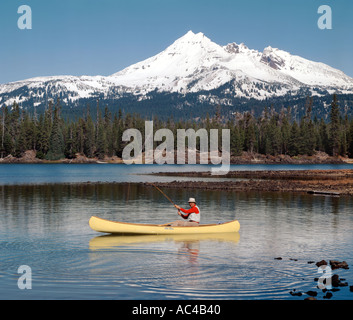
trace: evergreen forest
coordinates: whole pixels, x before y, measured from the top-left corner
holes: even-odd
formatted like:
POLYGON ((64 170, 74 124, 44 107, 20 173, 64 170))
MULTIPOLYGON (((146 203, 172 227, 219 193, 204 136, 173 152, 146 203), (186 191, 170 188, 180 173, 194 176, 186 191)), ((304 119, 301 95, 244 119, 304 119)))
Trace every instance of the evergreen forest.
POLYGON ((235 113, 231 116, 225 117, 216 107, 214 113, 203 118, 184 120, 174 120, 172 116, 166 120, 161 120, 155 115, 150 119, 139 114, 123 113, 120 109, 113 114, 108 107, 100 108, 98 100, 96 106, 92 109, 88 104, 85 112, 75 118, 63 117, 59 98, 55 102, 50 101, 48 107, 40 114, 21 109, 16 102, 10 107, 1 107, 0 112, 0 155, 2 159, 9 155, 20 157, 26 150, 35 150, 38 159, 56 160, 64 158, 70 159, 75 158, 78 153, 87 157, 102 159, 106 156, 121 156, 124 146, 129 142, 122 142, 122 136, 124 131, 129 128, 137 128, 144 136, 144 126, 146 120, 153 120, 154 132, 159 129, 166 128, 172 130, 176 138, 176 129, 187 129, 192 128, 196 131, 201 128, 209 129, 230 129, 231 137, 231 153, 235 156, 241 155, 243 151, 269 155, 277 155, 282 154, 291 156, 306 155, 312 155, 317 151, 321 151, 333 156, 353 157, 353 120, 348 118, 347 114, 342 114, 336 95, 333 95, 331 105, 328 110, 329 114, 321 118, 313 115, 313 98, 307 97, 305 105, 305 114, 299 119, 292 119, 290 107, 277 111, 272 108, 265 107, 259 117, 248 111, 235 113))

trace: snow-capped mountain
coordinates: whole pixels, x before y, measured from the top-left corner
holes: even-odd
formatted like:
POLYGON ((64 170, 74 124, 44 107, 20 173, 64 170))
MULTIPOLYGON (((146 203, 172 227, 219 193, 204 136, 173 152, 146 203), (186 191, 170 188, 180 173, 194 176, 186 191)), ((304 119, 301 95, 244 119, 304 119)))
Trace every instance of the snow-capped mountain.
POLYGON ((352 92, 353 86, 353 79, 347 76, 342 72, 324 64, 310 61, 301 57, 292 55, 284 51, 270 47, 265 48, 263 52, 249 49, 243 44, 232 43, 223 47, 213 42, 201 33, 195 34, 191 31, 176 41, 165 50, 155 56, 133 65, 109 77, 113 83, 148 92, 157 89, 164 91, 179 92, 197 92, 201 90, 209 90, 217 88, 230 81, 245 83, 251 90, 255 83, 278 84, 283 85, 284 91, 275 93, 271 92, 254 92, 249 94, 250 97, 261 98, 261 97, 284 94, 289 90, 295 91, 302 87, 309 86, 335 88, 352 92))
MULTIPOLYGON (((109 76, 63 76, 39 77, 0 85, 0 105, 6 104, 10 105, 15 100, 20 103, 30 102, 35 105, 58 96, 68 104, 83 98, 98 98, 118 99, 128 94, 146 99, 151 92, 172 92, 184 94, 200 92, 200 100, 207 98, 207 92, 226 86, 223 93, 227 97, 252 98, 260 100, 271 97, 290 95, 297 95, 304 90, 314 95, 333 93, 353 93, 353 78, 346 75, 341 71, 319 62, 314 62, 278 49, 268 46, 262 52, 250 49, 244 44, 231 43, 225 46, 221 46, 213 42, 203 34, 189 31, 162 52, 143 61, 137 63, 109 76)), ((218 100, 213 96, 212 100, 218 100)))

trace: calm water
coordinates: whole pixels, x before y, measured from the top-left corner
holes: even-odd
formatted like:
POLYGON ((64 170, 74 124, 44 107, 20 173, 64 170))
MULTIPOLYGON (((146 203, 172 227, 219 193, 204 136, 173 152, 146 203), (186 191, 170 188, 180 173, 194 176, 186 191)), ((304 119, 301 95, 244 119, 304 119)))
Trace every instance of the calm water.
MULTIPOLYGON (((233 236, 220 236, 200 238, 163 236, 147 237, 128 237, 102 236, 88 228, 88 220, 93 214, 107 219, 131 222, 154 223, 169 222, 177 219, 176 211, 158 191, 143 185, 95 184, 94 181, 149 181, 157 177, 140 175, 145 171, 158 171, 166 167, 99 165, 0 165, 0 299, 287 299, 302 300, 307 296, 295 297, 288 293, 294 289, 303 292, 316 289, 320 300, 324 294, 316 288, 317 282, 313 279, 320 276, 316 266, 307 261, 331 260, 347 260, 350 270, 333 270, 353 286, 353 232, 353 199, 349 197, 326 197, 301 194, 222 192, 196 190, 192 195, 196 197, 202 212, 202 221, 206 223, 238 219, 241 225, 240 233, 233 236), (32 290, 19 290, 17 283, 20 275, 17 271, 20 265, 28 265, 32 271, 32 290), (73 184, 81 181, 93 181, 89 184, 73 184)), ((167 194, 177 203, 184 206, 190 191, 174 189, 166 189, 167 194)), ((332 299, 353 299, 353 294, 348 287, 341 287, 339 291, 333 293, 332 299)), ((162 181, 175 180, 175 177, 162 177, 162 181)), ((205 170, 204 166, 191 167, 198 170, 205 170)), ((233 167, 245 170, 245 166, 233 167)), ((182 170, 191 170, 187 166, 182 170)))
MULTIPOLYGON (((166 182, 176 180, 187 180, 190 178, 184 177, 158 177, 144 174, 159 172, 194 171, 209 171, 216 166, 206 165, 128 165, 106 164, 7 164, 0 164, 0 185, 19 184, 65 183, 96 182, 150 182, 157 181, 166 182)), ((318 169, 353 169, 353 164, 331 165, 327 164, 319 165, 260 165, 231 165, 229 170, 295 170, 318 169)), ((198 178, 192 178, 194 181, 198 178)))

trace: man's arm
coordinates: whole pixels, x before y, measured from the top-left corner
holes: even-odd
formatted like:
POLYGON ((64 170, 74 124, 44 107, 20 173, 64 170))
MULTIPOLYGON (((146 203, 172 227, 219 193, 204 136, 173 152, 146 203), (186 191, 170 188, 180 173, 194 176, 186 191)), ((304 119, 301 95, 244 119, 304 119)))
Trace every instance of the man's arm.
POLYGON ((184 219, 187 219, 189 215, 190 214, 184 215, 179 211, 181 210, 178 210, 178 214, 184 219))

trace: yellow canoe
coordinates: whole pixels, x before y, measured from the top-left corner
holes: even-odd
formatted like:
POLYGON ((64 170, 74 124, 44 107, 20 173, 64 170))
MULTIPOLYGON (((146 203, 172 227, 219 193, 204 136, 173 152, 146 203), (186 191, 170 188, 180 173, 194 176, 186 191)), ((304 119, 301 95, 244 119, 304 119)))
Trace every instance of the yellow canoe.
POLYGON ((129 234, 133 235, 142 234, 146 235, 149 234, 200 234, 226 233, 231 232, 238 232, 240 228, 240 223, 236 220, 219 224, 206 224, 195 227, 178 227, 164 226, 153 224, 141 224, 118 222, 108 220, 92 216, 89 221, 89 224, 92 229, 99 232, 117 234, 129 234))

